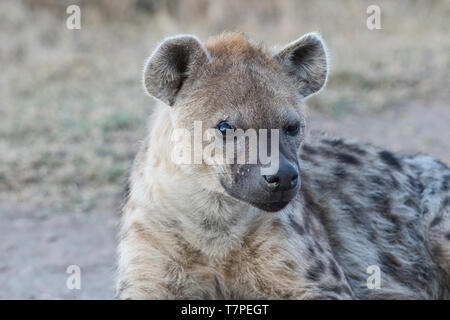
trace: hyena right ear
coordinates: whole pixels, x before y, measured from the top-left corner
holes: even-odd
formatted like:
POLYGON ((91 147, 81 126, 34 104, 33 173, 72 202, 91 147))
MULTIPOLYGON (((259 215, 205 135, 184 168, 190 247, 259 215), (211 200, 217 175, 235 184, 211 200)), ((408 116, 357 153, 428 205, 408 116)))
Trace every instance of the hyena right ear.
POLYGON ((327 80, 329 64, 326 45, 318 33, 308 33, 288 45, 279 52, 275 54, 274 58, 280 65, 283 71, 293 79, 297 87, 299 92, 305 99, 319 92, 325 85, 327 80))
POLYGON ((179 35, 181 36, 172 37, 165 40, 156 48, 147 60, 143 72, 143 83, 148 94, 158 99, 171 106, 175 103, 176 97, 183 84, 198 68, 209 60, 209 54, 198 39, 194 36, 188 35, 179 35))

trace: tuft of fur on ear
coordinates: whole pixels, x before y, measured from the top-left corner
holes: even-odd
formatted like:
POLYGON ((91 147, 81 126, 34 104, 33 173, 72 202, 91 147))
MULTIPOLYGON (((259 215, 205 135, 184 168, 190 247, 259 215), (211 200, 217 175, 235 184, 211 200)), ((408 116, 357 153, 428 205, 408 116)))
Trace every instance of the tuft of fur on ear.
POLYGON ((196 70, 209 60, 209 54, 198 39, 194 36, 190 35, 181 35, 165 39, 153 52, 147 60, 144 67, 143 74, 143 84, 148 94, 158 99, 171 106, 175 103, 176 97, 183 84, 196 70))
POLYGON ((283 71, 293 78, 301 95, 306 98, 318 93, 325 85, 328 77, 328 57, 326 45, 318 33, 309 33, 290 43, 276 54, 274 58, 280 65, 283 71))

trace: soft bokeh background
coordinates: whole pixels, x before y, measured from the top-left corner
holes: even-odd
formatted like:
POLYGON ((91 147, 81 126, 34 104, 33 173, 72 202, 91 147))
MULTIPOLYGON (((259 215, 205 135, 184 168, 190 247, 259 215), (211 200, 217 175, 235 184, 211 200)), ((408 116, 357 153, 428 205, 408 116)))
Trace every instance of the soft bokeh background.
POLYGON ((396 151, 411 153, 427 152, 450 164, 450 1, 401 1, 227 0, 98 0, 1 0, 0 8, 0 298, 112 298, 115 237, 122 186, 133 157, 146 130, 146 120, 152 110, 153 101, 144 94, 141 85, 141 68, 146 57, 163 37, 183 33, 193 33, 203 40, 225 30, 243 31, 251 38, 265 42, 269 46, 285 44, 310 31, 319 31, 329 46, 331 59, 331 72, 327 88, 309 101, 309 128, 378 144, 396 151), (66 288, 66 267, 71 264, 81 265, 83 275, 83 289, 71 291, 66 288), (77 3, 81 9, 81 30, 66 29, 66 7, 77 3), (366 9, 372 3, 381 7, 382 30, 368 30, 366 9))

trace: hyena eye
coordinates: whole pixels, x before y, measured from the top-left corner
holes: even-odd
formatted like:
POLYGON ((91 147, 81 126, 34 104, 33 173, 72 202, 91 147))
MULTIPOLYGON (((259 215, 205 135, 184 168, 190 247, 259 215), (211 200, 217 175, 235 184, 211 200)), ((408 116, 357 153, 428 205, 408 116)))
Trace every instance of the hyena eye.
POLYGON ((226 122, 222 121, 224 122, 220 122, 217 126, 217 128, 222 135, 225 136, 226 134, 226 130, 230 130, 232 129, 231 125, 230 125, 226 122))
POLYGON ((285 128, 285 132, 289 135, 294 136, 298 134, 300 130, 300 123, 297 122, 297 123, 290 125, 289 125, 285 128))

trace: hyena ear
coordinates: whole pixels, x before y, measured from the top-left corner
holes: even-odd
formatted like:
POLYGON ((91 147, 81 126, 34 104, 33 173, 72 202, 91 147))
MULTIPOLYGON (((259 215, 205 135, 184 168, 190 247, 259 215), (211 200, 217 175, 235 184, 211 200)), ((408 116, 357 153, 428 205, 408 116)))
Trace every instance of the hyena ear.
POLYGON ((325 86, 328 75, 328 58, 326 45, 318 33, 309 33, 290 43, 280 51, 273 56, 278 62, 285 73, 292 77, 296 84, 301 95, 305 98, 317 93, 325 86))
POLYGON ((188 35, 181 35, 174 37, 168 38, 157 47, 146 61, 143 72, 143 83, 148 94, 162 101, 171 106, 175 103, 176 97, 179 91, 187 79, 200 67, 209 60, 209 54, 198 39, 194 36, 188 35))

